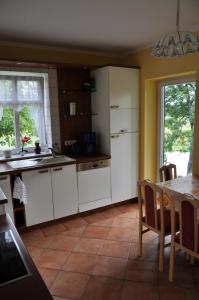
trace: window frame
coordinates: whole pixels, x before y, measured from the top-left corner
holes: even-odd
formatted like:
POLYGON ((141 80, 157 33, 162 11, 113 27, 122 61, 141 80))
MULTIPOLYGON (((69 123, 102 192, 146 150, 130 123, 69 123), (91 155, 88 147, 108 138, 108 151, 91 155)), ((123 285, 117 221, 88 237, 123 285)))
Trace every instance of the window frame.
POLYGON ((159 81, 158 86, 158 113, 157 132, 157 158, 157 177, 159 181, 159 169, 163 164, 163 151, 164 131, 164 87, 168 85, 178 84, 182 83, 191 82, 196 82, 196 77, 194 76, 187 76, 189 77, 174 78, 166 80, 159 81))
MULTIPOLYGON (((17 89, 16 85, 17 81, 21 79, 30 77, 30 79, 34 79, 40 82, 42 94, 42 101, 32 102, 28 103, 24 103, 24 107, 29 105, 27 104, 37 104, 41 106, 43 118, 43 124, 44 128, 43 129, 45 133, 45 136, 44 147, 47 143, 47 134, 46 130, 45 113, 45 100, 44 93, 45 86, 44 82, 46 77, 49 83, 49 76, 47 72, 43 72, 39 73, 40 72, 20 71, 6 71, 0 70, 0 80, 2 75, 3 77, 9 76, 16 77, 15 84, 15 88, 17 89)), ((14 125, 15 143, 16 147, 12 149, 13 154, 17 154, 21 149, 22 145, 21 146, 20 127, 20 111, 15 110, 13 109, 14 120, 14 125)), ((25 146, 24 148, 30 153, 34 151, 34 146, 25 146)))

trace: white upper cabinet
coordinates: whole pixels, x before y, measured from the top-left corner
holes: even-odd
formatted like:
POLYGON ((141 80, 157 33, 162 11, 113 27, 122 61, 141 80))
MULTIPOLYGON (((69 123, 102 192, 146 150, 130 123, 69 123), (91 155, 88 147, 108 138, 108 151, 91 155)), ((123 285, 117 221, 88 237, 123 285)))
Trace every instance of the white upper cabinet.
POLYGON ((29 226, 33 225, 52 220, 53 218, 53 206, 52 197, 51 180, 51 176, 50 169, 43 169, 39 170, 29 171, 22 173, 22 179, 27 189, 27 204, 25 205, 26 221, 26 225, 29 226))
POLYGON ((137 109, 111 109, 110 114, 110 133, 122 133, 133 132, 137 132, 139 127, 138 118, 139 118, 138 111, 137 109))
POLYGON ((128 68, 116 67, 106 67, 108 68, 109 76, 109 85, 110 91, 109 89, 110 96, 109 94, 110 100, 110 107, 113 108, 138 108, 139 90, 139 70, 137 69, 128 68))
POLYGON ((8 175, 4 175, 0 176, 0 186, 8 201, 8 203, 6 205, 6 211, 10 216, 13 222, 14 222, 13 206, 12 201, 11 189, 10 182, 10 176, 8 175))
POLYGON ((76 165, 67 165, 69 166, 65 166, 55 167, 51 169, 52 175, 52 190, 53 194, 54 212, 54 217, 55 219, 63 217, 74 214, 78 212, 78 199, 77 184, 77 180, 76 165))

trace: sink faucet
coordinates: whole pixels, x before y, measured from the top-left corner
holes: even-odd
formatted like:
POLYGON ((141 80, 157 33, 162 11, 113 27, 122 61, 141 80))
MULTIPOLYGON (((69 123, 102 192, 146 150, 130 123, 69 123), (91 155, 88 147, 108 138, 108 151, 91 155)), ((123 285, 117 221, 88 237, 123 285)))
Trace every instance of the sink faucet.
POLYGON ((52 156, 55 157, 56 157, 57 153, 53 147, 50 147, 47 149, 51 150, 52 156))

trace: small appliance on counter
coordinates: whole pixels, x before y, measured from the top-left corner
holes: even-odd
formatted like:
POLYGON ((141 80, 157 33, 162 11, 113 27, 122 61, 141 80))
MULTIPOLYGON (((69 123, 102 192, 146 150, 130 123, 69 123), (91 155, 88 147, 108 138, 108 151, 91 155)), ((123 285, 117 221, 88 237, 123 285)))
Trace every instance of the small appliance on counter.
POLYGON ((96 154, 96 133, 94 132, 90 132, 88 133, 84 133, 83 136, 82 140, 83 150, 83 154, 88 155, 92 155, 96 154))
POLYGON ((34 150, 35 154, 40 154, 41 152, 41 148, 38 141, 35 142, 35 146, 34 150))
POLYGON ((74 156, 79 156, 81 153, 81 146, 79 142, 77 140, 75 143, 71 145, 71 154, 74 156))
POLYGON ((7 149, 3 150, 3 157, 6 158, 11 158, 12 156, 12 150, 10 149, 7 149))

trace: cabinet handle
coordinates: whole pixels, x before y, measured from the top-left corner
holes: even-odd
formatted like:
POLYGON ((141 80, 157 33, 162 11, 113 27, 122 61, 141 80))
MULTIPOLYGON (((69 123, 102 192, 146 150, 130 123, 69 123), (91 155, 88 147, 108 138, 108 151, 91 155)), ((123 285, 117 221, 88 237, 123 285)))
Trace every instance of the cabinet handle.
POLYGON ((7 178, 7 176, 2 176, 4 177, 0 177, 0 181, 8 179, 7 178))
POLYGON ((60 171, 64 169, 62 168, 57 168, 53 169, 53 171, 60 171))
POLYGON ((97 168, 98 166, 98 164, 94 164, 93 163, 92 168, 97 168))
POLYGON ((119 138, 119 135, 111 135, 112 140, 114 138, 119 138))
POLYGON ((48 173, 48 170, 40 170, 39 173, 48 173))
POLYGON ((110 108, 113 109, 118 109, 119 107, 119 105, 111 105, 110 108))
POLYGON ((120 131, 121 133, 125 133, 128 132, 128 129, 121 129, 120 131))

